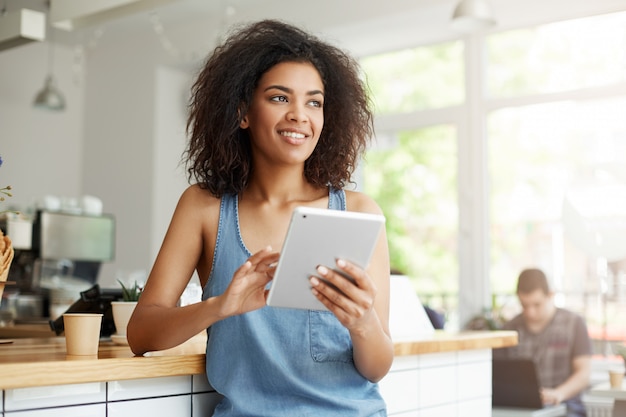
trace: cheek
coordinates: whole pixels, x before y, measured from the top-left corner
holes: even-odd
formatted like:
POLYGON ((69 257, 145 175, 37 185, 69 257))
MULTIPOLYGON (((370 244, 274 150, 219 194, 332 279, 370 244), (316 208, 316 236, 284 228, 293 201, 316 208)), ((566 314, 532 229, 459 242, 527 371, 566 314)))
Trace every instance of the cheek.
POLYGON ((321 115, 316 115, 310 119, 314 127, 316 136, 319 138, 323 129, 324 125, 324 118, 323 114, 319 114, 321 115))

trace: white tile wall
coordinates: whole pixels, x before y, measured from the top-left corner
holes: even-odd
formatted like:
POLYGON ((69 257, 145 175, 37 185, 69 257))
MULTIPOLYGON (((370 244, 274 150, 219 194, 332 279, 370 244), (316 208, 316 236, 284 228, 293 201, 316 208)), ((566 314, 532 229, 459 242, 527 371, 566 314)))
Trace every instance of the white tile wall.
POLYGON ((491 349, 486 349, 408 356, 396 358, 389 373, 380 383, 381 392, 387 403, 389 416, 398 417, 466 417, 491 417, 491 349))
MULTIPOLYGON (((419 417, 458 417, 458 404, 454 403, 446 404, 428 408, 424 408, 419 410, 419 417)), ((477 416, 471 416, 474 417, 479 417, 477 416)))
POLYGON ((492 406, 491 395, 487 398, 480 398, 473 400, 459 402, 458 417, 492 416, 492 406))
POLYGON ((174 377, 151 378, 135 380, 112 381, 108 383, 108 401, 144 398, 191 393, 191 376, 178 376, 174 377))
POLYGON ((106 382, 100 382, 98 383, 72 384, 64 385, 22 388, 5 390, 5 411, 9 411, 69 405, 85 404, 102 402, 106 401, 106 382))
POLYGON ((458 398, 457 375, 457 368, 453 365, 445 366, 427 368, 423 368, 419 370, 420 377, 418 382, 420 401, 420 408, 428 408, 456 402, 458 398))
POLYGON ((13 417, 125 417, 139 411, 144 412, 149 411, 151 417, 168 416, 192 416, 192 407, 194 411, 194 416, 202 417, 210 414, 221 397, 209 386, 205 376, 189 376, 171 377, 109 382, 25 388, 0 391, 0 416, 13 417), (192 380, 194 381, 196 394, 192 394, 192 380), (3 415, 2 403, 5 407, 3 415))
POLYGON ((107 405, 108 417, 125 417, 138 415, 154 417, 191 416, 191 394, 187 395, 145 399, 128 401, 110 402, 107 405))
POLYGON ((403 370, 398 372, 394 372, 389 378, 385 378, 385 382, 380 384, 380 390, 386 402, 388 414, 393 415, 399 414, 408 410, 417 410, 419 407, 419 397, 418 388, 416 383, 419 377, 419 372, 416 368, 412 370, 403 370))
POLYGON ((393 414, 393 417, 420 417, 419 411, 417 410, 413 410, 411 411, 395 414, 393 414))
POLYGON ((102 403, 103 404, 96 404, 79 406, 75 406, 55 408, 10 412, 6 412, 4 417, 85 417, 106 417, 106 404, 102 403))
POLYGON ((466 400, 471 400, 476 398, 487 397, 491 398, 492 385, 491 382, 491 362, 485 363, 479 361, 474 363, 464 363, 458 364, 457 373, 458 400, 466 400))

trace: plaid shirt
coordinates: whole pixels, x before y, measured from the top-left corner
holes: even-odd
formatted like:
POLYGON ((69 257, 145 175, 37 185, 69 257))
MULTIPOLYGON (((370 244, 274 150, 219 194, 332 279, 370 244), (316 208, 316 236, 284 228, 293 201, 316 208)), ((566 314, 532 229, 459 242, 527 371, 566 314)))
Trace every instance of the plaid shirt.
MULTIPOLYGON (((494 357, 527 358, 532 358, 535 362, 541 387, 553 388, 564 382, 573 372, 573 361, 577 356, 590 355, 592 350, 591 344, 586 325, 581 316, 564 309, 557 308, 554 316, 550 323, 540 333, 533 333, 526 326, 521 313, 503 326, 503 330, 516 330, 518 334, 518 345, 508 348, 494 350, 494 357)), ((580 396, 576 396, 573 401, 578 402, 580 396)))

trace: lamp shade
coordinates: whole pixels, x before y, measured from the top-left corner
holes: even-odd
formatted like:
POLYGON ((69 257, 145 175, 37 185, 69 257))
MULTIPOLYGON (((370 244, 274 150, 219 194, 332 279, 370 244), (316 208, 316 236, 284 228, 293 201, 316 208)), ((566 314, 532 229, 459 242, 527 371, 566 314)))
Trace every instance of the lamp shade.
POLYGON ((464 33, 470 33, 475 31, 489 28, 494 26, 496 22, 490 5, 489 0, 461 0, 456 7, 453 13, 452 20, 452 27, 457 30, 464 33))
POLYGON ((47 75, 44 86, 36 95, 33 105, 36 107, 48 110, 61 111, 65 109, 65 99, 61 92, 55 87, 54 79, 52 75, 47 75))

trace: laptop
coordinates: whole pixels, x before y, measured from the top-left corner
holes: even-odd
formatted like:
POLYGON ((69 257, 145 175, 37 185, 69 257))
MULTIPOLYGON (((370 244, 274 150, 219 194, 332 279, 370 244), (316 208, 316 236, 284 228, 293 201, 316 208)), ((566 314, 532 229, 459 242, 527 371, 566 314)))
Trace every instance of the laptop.
POLYGON ((530 359, 507 359, 493 358, 492 365, 492 406, 497 407, 535 409, 540 409, 544 408, 540 394, 540 386, 534 362, 530 359))

